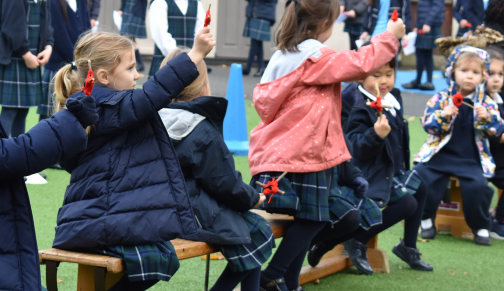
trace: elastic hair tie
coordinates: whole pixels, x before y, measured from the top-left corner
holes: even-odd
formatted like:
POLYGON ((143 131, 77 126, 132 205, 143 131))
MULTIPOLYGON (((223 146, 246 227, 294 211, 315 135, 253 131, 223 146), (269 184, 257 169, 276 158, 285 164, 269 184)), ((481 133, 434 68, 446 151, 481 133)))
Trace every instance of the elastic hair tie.
POLYGON ((76 71, 77 70, 77 66, 76 66, 75 62, 71 62, 71 66, 72 70, 76 71))

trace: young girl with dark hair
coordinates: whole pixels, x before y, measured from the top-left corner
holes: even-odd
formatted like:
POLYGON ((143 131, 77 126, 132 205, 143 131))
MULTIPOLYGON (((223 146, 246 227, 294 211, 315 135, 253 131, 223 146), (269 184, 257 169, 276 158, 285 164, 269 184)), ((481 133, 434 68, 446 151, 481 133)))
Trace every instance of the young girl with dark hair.
MULTIPOLYGON (((329 194, 333 177, 336 171, 335 167, 351 158, 345 143, 341 127, 341 82, 359 79, 380 67, 396 55, 399 45, 399 39, 405 34, 403 20, 389 21, 387 31, 372 38, 370 46, 363 47, 357 52, 347 50, 337 52, 322 44, 331 36, 333 25, 339 14, 340 6, 338 0, 300 0, 287 2, 280 30, 277 34, 277 50, 272 57, 259 84, 254 91, 254 103, 261 120, 260 124, 252 130, 250 140, 249 163, 253 177, 251 185, 258 181, 264 184, 288 171, 285 177, 279 181, 279 189, 285 191, 285 195, 267 195, 271 200, 261 205, 268 212, 288 214, 294 216, 294 223, 286 232, 281 243, 268 266, 261 275, 261 287, 265 290, 303 290, 298 285, 299 273, 311 240, 330 221, 329 194)), ((263 189, 256 185, 258 192, 263 189)))

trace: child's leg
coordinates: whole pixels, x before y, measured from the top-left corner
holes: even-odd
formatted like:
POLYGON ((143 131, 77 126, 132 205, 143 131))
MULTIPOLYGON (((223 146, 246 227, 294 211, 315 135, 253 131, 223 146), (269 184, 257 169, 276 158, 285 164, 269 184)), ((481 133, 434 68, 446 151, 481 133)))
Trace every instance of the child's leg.
POLYGON ((482 170, 479 171, 475 171, 471 174, 464 177, 457 176, 460 182, 462 195, 464 216, 469 227, 475 231, 482 229, 489 229, 491 220, 490 218, 489 209, 494 190, 488 186, 488 181, 482 174, 482 170))
POLYGON ((425 185, 428 185, 427 190, 422 218, 425 219, 434 218, 436 214, 440 202, 444 196, 446 191, 446 188, 448 184, 450 175, 448 174, 432 170, 428 166, 428 164, 422 163, 418 163, 414 168, 417 172, 425 185))
POLYGON ((249 269, 249 273, 246 276, 241 282, 241 291, 254 291, 259 290, 259 285, 261 272, 261 268, 257 266, 257 268, 250 270, 249 269))
POLYGON ((334 248, 338 244, 339 244, 346 240, 341 240, 341 238, 345 238, 348 234, 352 234, 360 227, 361 217, 359 211, 351 211, 336 223, 332 225, 328 223, 313 239, 310 245, 318 244, 323 242, 326 248, 326 252, 334 248))
POLYGON ((12 125, 16 116, 18 108, 4 107, 2 107, 2 110, 0 116, 0 120, 8 137, 10 134, 12 130, 12 125))
POLYGON ((327 222, 314 221, 296 218, 295 218, 292 226, 287 231, 284 236, 282 241, 276 251, 267 268, 265 269, 264 274, 268 279, 274 280, 283 278, 287 270, 296 258, 302 253, 303 256, 306 255, 307 248, 313 238, 327 223, 327 222))
POLYGON ((257 54, 258 46, 258 41, 254 39, 251 39, 249 54, 246 67, 245 67, 244 71, 247 75, 250 72, 251 68, 257 54))
POLYGON ((416 210, 410 217, 405 219, 404 236, 404 246, 411 248, 416 248, 416 243, 417 239, 418 231, 421 221, 423 214, 424 209, 427 196, 428 188, 425 183, 422 182, 416 192, 414 196, 416 200, 417 204, 416 210))
POLYGON ((349 34, 350 42, 350 48, 351 50, 355 50, 356 51, 358 49, 356 44, 355 41, 359 39, 359 36, 355 35, 349 34))
POLYGON ((496 214, 495 218, 499 223, 504 224, 504 195, 502 195, 499 200, 496 210, 496 214))
POLYGON ((424 52, 424 58, 425 66, 427 74, 427 82, 432 83, 432 78, 434 65, 433 58, 433 50, 431 49, 425 49, 424 52))
POLYGON ((121 278, 115 285, 111 287, 108 291, 122 291, 126 290, 131 291, 143 291, 148 289, 154 285, 158 282, 158 280, 140 281, 129 281, 128 277, 125 273, 121 278))
POLYGON ((11 133, 12 137, 17 137, 20 135, 25 133, 26 127, 26 118, 28 114, 29 110, 28 108, 18 108, 17 111, 16 117, 15 117, 12 125, 12 129, 11 133))
POLYGON ((263 46, 263 42, 258 40, 254 40, 257 42, 257 54, 258 70, 260 70, 264 68, 264 55, 263 46))
MULTIPOLYGON (((247 270, 243 272, 234 272, 231 267, 229 263, 228 264, 217 281, 211 289, 211 291, 225 291, 227 290, 232 291, 241 281, 246 279, 251 272, 259 273, 256 278, 256 283, 257 287, 255 290, 259 290, 260 271, 260 267, 251 270, 247 270)), ((248 279, 252 282, 252 277, 248 279)), ((242 283, 242 290, 246 290, 243 287, 242 283)), ((248 290, 253 290, 252 288, 248 290)))
POLYGON ((306 248, 300 252, 298 256, 294 259, 286 271, 284 276, 285 282, 286 285, 289 291, 294 290, 299 286, 299 279, 300 271, 302 267, 304 260, 308 251, 309 246, 306 246, 306 248))
POLYGON ((417 84, 421 84, 421 80, 423 72, 423 70, 425 66, 425 50, 417 48, 416 49, 415 53, 416 55, 416 62, 417 76, 416 80, 417 84))

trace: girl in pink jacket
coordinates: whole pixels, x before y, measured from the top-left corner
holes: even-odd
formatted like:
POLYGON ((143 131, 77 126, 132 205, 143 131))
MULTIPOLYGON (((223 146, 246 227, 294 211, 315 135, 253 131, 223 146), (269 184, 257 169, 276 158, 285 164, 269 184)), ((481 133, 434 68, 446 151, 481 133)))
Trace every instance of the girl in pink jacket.
POLYGON ((339 0, 288 0, 276 41, 279 49, 272 57, 259 84, 255 87, 253 101, 262 122, 250 133, 249 163, 253 177, 252 186, 258 181, 264 184, 286 171, 290 172, 279 183, 279 187, 286 195, 271 195, 261 206, 269 212, 294 215, 294 224, 289 228, 271 261, 262 274, 260 286, 265 290, 303 290, 298 285, 298 276, 311 240, 330 220, 329 196, 336 166, 352 158, 346 146, 341 126, 341 82, 362 79, 385 64, 397 54, 400 38, 406 33, 402 19, 388 22, 387 31, 372 38, 370 46, 363 47, 357 52, 346 50, 337 52, 322 44, 331 36, 334 23, 339 14, 339 0))
POLYGON ((262 122, 250 134, 249 164, 253 177, 252 182, 266 183, 283 172, 289 172, 279 183, 279 187, 286 195, 274 195, 261 205, 269 212, 294 215, 294 223, 285 234, 283 240, 268 266, 261 275, 261 287, 265 290, 303 290, 298 284, 299 273, 311 240, 330 220, 329 196, 331 189, 331 182, 337 174, 335 167, 351 158, 346 146, 341 126, 341 82, 362 79, 385 64, 396 55, 399 45, 399 39, 404 35, 405 29, 402 20, 390 21, 386 32, 376 35, 369 46, 363 47, 357 52, 346 50, 337 52, 322 44, 331 36, 334 23, 339 14, 339 0, 288 0, 282 21, 281 28, 277 35, 278 51, 273 55, 259 84, 254 91, 254 103, 262 122))

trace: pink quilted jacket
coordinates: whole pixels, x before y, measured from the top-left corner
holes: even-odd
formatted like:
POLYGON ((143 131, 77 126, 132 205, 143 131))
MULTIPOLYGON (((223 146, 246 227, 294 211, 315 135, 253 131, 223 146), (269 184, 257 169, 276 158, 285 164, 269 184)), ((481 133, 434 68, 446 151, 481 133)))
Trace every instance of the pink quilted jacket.
POLYGON ((316 172, 331 168, 351 158, 344 141, 341 123, 341 82, 347 81, 360 80, 390 61, 397 53, 399 42, 390 32, 384 32, 373 37, 369 46, 360 48, 358 52, 346 50, 336 52, 315 40, 307 40, 300 44, 300 52, 283 54, 278 50, 269 62, 262 81, 254 90, 253 99, 255 107, 261 119, 260 124, 252 130, 250 137, 249 162, 252 176, 262 172, 275 171, 282 172, 286 171, 299 173, 316 172), (291 66, 292 70, 284 69, 291 66))

